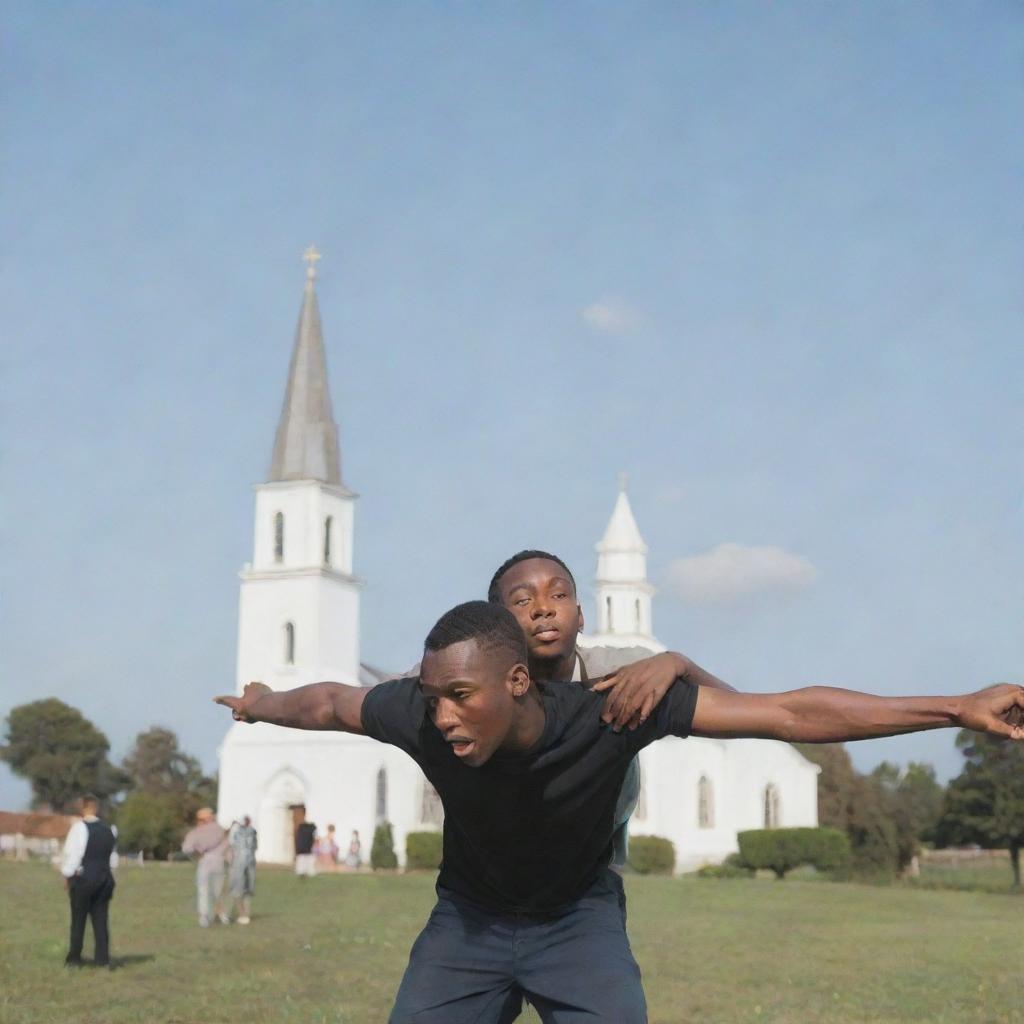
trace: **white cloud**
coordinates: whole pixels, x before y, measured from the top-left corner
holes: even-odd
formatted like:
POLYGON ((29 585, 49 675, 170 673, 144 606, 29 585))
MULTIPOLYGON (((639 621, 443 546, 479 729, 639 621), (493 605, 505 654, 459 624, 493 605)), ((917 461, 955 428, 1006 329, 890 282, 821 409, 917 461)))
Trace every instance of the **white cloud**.
POLYGON ((624 303, 606 297, 586 307, 581 312, 582 317, 590 326, 599 331, 612 334, 622 334, 630 332, 639 326, 640 320, 639 313, 624 303))
POLYGON ((674 560, 668 568, 669 589, 687 603, 700 605, 733 603, 751 596, 771 592, 795 592, 811 586, 818 577, 818 571, 807 559, 776 546, 746 546, 735 543, 723 543, 702 554, 674 560))

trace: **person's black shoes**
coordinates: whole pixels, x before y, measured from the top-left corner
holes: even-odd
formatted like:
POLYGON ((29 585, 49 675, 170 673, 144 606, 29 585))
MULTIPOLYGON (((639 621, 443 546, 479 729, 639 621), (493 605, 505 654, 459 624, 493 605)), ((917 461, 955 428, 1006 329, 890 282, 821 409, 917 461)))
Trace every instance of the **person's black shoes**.
POLYGON ((63 965, 67 968, 80 968, 85 966, 84 961, 80 958, 75 958, 67 957, 63 965))

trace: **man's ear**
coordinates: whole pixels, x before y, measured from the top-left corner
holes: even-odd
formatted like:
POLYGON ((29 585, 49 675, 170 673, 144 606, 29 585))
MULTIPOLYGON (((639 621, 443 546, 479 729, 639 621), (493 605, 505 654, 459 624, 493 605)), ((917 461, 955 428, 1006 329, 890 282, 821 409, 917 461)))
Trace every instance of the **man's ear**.
POLYGON ((527 693, 531 685, 531 681, 527 667, 521 663, 516 663, 509 670, 506 682, 510 692, 513 697, 522 697, 527 693))
POLYGON ((584 617, 581 606, 578 602, 577 607, 577 613, 578 617, 577 624, 577 633, 583 633, 585 626, 584 617))

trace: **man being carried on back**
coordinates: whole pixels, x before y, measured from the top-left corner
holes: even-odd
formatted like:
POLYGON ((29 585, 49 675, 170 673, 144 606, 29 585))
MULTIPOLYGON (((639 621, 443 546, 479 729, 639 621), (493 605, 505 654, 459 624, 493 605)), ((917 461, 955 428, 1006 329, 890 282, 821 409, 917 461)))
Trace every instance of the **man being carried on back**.
POLYGON ((530 678, 526 641, 517 619, 502 606, 479 601, 457 606, 441 618, 427 636, 420 676, 386 682, 372 689, 323 682, 280 693, 254 682, 239 696, 218 697, 237 720, 363 734, 400 747, 415 759, 444 802, 445 820, 437 905, 414 947, 390 1018, 393 1023, 446 1024, 459 1020, 505 1024, 515 1019, 526 994, 546 1024, 563 1024, 583 1018, 617 1024, 639 1024, 647 1018, 643 989, 625 931, 621 880, 609 867, 617 796, 631 761, 643 747, 665 736, 754 737, 806 742, 841 742, 944 727, 967 728, 1021 740, 1024 730, 1005 721, 1012 708, 1024 708, 1024 688, 1005 683, 962 697, 883 698, 848 690, 814 687, 777 694, 740 694, 678 680, 648 719, 635 729, 614 730, 601 721, 604 696, 578 686, 535 686, 530 678))

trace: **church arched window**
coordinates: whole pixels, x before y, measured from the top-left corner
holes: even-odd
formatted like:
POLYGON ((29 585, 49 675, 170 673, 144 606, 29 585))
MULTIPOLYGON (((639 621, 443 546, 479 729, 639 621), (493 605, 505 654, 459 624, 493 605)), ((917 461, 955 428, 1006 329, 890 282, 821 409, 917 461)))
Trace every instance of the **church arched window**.
POLYGON ((331 565, 331 546, 333 517, 327 516, 325 520, 324 527, 323 558, 324 565, 331 565))
POLYGON ((286 622, 284 628, 284 663, 292 666, 295 662, 295 628, 293 622, 286 622))
POLYGON ((712 785, 707 776, 701 775, 698 784, 698 827, 702 829, 709 829, 714 827, 714 806, 712 785))
POLYGON ((778 790, 774 783, 770 783, 765 787, 764 794, 764 829, 771 829, 778 828, 780 821, 780 802, 778 790))
POLYGON ((443 821, 443 807, 439 795, 429 780, 423 779, 420 820, 422 824, 441 828, 443 821))
POLYGON ((635 632, 639 633, 643 632, 642 624, 641 603, 639 599, 635 599, 635 621, 636 625, 635 632))
POLYGON ((274 515, 274 561, 279 563, 283 561, 284 551, 284 518, 283 513, 279 511, 274 515))
POLYGON ((607 596, 605 600, 606 608, 607 628, 608 632, 613 632, 614 628, 613 624, 612 601, 611 597, 607 596))
POLYGON ((380 824, 388 820, 388 810, 387 806, 388 800, 387 772, 385 767, 381 766, 376 777, 376 810, 375 815, 376 823, 380 824))

